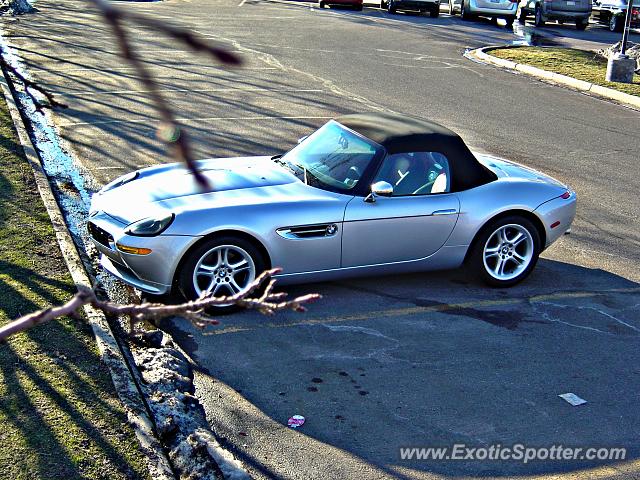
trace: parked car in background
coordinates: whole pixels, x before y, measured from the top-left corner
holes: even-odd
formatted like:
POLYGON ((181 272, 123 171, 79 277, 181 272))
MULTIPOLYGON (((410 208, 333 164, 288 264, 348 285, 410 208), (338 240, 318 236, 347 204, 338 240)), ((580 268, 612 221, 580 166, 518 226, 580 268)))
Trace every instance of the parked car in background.
POLYGON ((332 6, 336 5, 341 6, 350 6, 359 11, 363 10, 363 0, 319 0, 319 8, 325 8, 325 6, 332 6))
POLYGON ((388 12, 393 14, 397 12, 398 10, 413 11, 424 13, 429 12, 431 17, 438 17, 440 12, 440 0, 380 0, 380 6, 383 10, 386 8, 388 12))
MULTIPOLYGON (((592 15, 597 22, 608 25, 611 32, 622 32, 626 16, 627 4, 627 0, 594 0, 592 15)), ((631 28, 640 28, 640 0, 634 0, 633 4, 631 22, 631 28)))
POLYGON ((578 30, 585 30, 588 25, 592 10, 592 0, 520 0, 518 19, 521 23, 525 23, 527 16, 533 16, 536 27, 544 26, 545 22, 551 20, 555 20, 560 23, 569 22, 573 22, 578 30))
POLYGON ((463 20, 469 20, 479 16, 492 18, 494 19, 501 18, 505 19, 507 26, 511 26, 516 18, 518 4, 518 0, 449 0, 449 13, 452 15, 459 12, 463 20))

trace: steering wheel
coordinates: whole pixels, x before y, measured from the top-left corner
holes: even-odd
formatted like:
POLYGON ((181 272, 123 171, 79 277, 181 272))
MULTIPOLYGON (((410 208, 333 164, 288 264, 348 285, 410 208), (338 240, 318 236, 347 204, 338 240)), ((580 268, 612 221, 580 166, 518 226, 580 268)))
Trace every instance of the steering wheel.
POLYGON ((435 179, 426 183, 413 192, 413 195, 423 194, 426 193, 430 193, 434 183, 435 183, 435 179))
POLYGON ((353 187, 361 177, 361 173, 358 167, 354 165, 348 169, 347 175, 344 181, 345 185, 349 187, 353 187))

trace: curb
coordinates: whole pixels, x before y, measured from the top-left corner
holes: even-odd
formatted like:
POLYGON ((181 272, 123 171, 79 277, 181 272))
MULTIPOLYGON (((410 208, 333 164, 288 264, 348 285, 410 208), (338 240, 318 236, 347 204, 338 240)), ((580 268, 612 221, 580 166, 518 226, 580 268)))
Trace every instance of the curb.
POLYGON ((558 84, 567 86, 582 92, 589 93, 615 101, 619 103, 633 108, 640 109, 640 97, 621 92, 617 90, 606 87, 545 70, 525 64, 519 64, 515 62, 504 59, 498 58, 487 53, 491 50, 513 48, 518 48, 520 47, 488 46, 469 51, 468 55, 479 61, 503 68, 518 71, 522 73, 558 84))
MULTIPOLYGON (((161 480, 176 480, 171 465, 157 437, 145 403, 122 352, 103 312, 88 305, 83 308, 87 319, 92 328, 102 361, 108 368, 117 393, 124 407, 129 422, 132 426, 142 449, 147 459, 147 464, 151 478, 161 480)), ((74 283, 91 288, 91 283, 56 200, 41 163, 16 104, 5 70, 0 76, 0 85, 23 150, 33 172, 38 190, 49 216, 61 251, 74 283)))

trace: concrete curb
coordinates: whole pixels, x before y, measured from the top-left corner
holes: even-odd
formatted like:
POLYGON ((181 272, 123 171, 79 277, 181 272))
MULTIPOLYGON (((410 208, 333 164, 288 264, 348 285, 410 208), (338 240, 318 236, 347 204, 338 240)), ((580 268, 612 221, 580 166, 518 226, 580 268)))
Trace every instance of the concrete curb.
POLYGON ((518 71, 522 73, 558 84, 567 86, 586 93, 592 93, 598 96, 613 100, 624 105, 634 108, 640 109, 640 97, 624 93, 613 89, 552 72, 525 64, 520 64, 493 56, 486 52, 497 49, 516 48, 520 48, 516 46, 505 47, 501 46, 487 46, 467 52, 469 56, 479 61, 503 68, 518 71))
MULTIPOLYGON (((161 480, 176 480, 172 468, 161 444, 155 434, 154 425, 149 416, 145 402, 133 378, 131 370, 124 357, 103 312, 86 305, 84 309, 88 321, 91 325, 102 360, 108 366, 114 386, 127 414, 129 423, 133 426, 136 436, 147 459, 147 463, 151 478, 161 480)), ((51 220, 57 241, 68 269, 75 284, 91 287, 91 283, 56 200, 40 161, 17 106, 5 72, 0 77, 0 85, 25 155, 33 171, 38 190, 51 220)))

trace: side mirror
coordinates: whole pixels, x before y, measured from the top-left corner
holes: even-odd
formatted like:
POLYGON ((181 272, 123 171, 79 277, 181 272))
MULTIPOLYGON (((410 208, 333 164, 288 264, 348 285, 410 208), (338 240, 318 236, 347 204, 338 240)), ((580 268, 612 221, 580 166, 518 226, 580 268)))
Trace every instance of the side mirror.
POLYGON ((393 192, 393 186, 389 183, 385 181, 378 181, 371 185, 371 192, 363 201, 371 203, 375 202, 376 196, 392 196, 393 192))
POLYGON ((298 144, 302 143, 307 137, 308 139, 308 135, 306 135, 304 136, 299 138, 297 141, 298 144))

